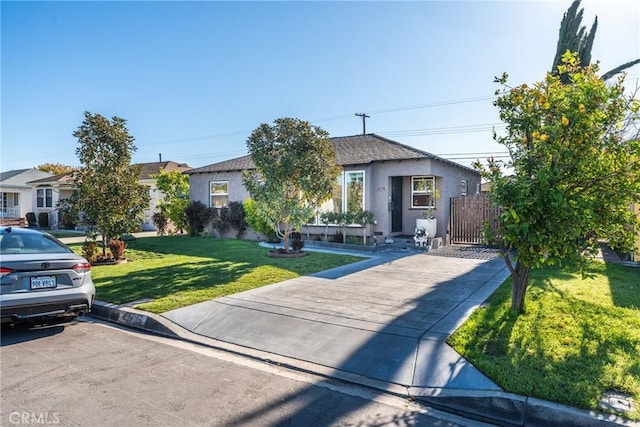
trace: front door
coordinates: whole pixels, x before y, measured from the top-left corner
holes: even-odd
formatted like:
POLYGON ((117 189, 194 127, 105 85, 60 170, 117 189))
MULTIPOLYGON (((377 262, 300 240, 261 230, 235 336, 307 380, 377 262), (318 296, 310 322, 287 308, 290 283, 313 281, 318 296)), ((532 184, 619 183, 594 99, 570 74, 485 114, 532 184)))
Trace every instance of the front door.
POLYGON ((402 177, 392 177, 391 190, 391 232, 402 232, 403 228, 402 219, 402 177))

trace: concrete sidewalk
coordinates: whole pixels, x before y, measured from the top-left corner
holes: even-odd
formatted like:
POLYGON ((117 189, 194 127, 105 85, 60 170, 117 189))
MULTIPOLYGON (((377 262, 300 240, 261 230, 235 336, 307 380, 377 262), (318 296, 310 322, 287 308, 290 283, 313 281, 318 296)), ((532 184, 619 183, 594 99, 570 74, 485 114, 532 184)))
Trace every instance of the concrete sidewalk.
POLYGON ((432 406, 477 419, 502 425, 578 425, 583 426, 628 425, 618 417, 604 415, 504 392, 445 343, 445 339, 510 275, 502 259, 456 258, 450 248, 441 255, 382 253, 356 264, 295 279, 171 311, 159 316, 132 309, 96 303, 92 314, 114 322, 223 349, 250 357, 421 400, 432 406))

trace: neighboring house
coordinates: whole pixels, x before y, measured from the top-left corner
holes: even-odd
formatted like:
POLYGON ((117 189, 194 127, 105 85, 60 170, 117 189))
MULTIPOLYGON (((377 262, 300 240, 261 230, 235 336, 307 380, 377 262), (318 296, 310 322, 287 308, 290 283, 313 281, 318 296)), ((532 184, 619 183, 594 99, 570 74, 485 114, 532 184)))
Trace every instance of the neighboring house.
MULTIPOLYGON (((74 190, 74 178, 72 173, 55 175, 35 169, 27 169, 2 173, 0 185, 2 193, 2 214, 1 218, 25 219, 26 212, 34 212, 37 219, 40 213, 47 213, 49 218, 49 227, 58 229, 59 223, 57 206, 59 201, 70 197, 74 190)), ((156 179, 152 176, 163 170, 168 172, 176 170, 182 172, 191 169, 187 164, 170 161, 146 163, 134 165, 141 167, 139 183, 149 186, 149 193, 151 198, 149 208, 145 210, 145 220, 141 227, 144 231, 156 229, 151 219, 163 195, 156 187, 156 179)), ((23 220, 20 224, 25 225, 23 220)))
POLYGON ((53 203, 53 191, 41 193, 42 199, 36 200, 36 196, 33 192, 29 182, 35 180, 52 176, 52 174, 34 168, 8 171, 0 173, 0 194, 2 198, 2 204, 0 212, 0 222, 3 224, 15 224, 26 225, 26 213, 34 211, 34 206, 38 203, 46 204, 53 203))
POLYGON ((156 175, 162 171, 167 172, 175 171, 184 172, 189 170, 192 168, 184 163, 178 163, 171 161, 163 161, 159 162, 145 163, 133 165, 135 166, 142 166, 139 183, 144 184, 149 186, 149 194, 151 198, 149 208, 145 210, 145 220, 141 227, 145 231, 155 231, 156 227, 153 223, 152 218, 153 214, 157 211, 157 207, 162 199, 162 193, 156 188, 156 179, 152 176, 156 175))
MULTIPOLYGON (((475 194, 480 191, 481 177, 477 171, 418 149, 372 134, 331 138, 336 152, 336 163, 343 168, 333 198, 322 205, 318 211, 368 210, 374 213, 376 224, 372 226, 369 234, 380 236, 414 235, 417 220, 423 212, 435 207, 435 215, 438 220, 437 237, 445 237, 450 209, 449 199, 453 197, 475 194), (430 188, 437 188, 440 198, 434 198, 430 188)), ((200 201, 210 207, 221 207, 232 201, 243 201, 250 196, 242 181, 242 170, 256 169, 250 155, 186 171, 190 178, 190 201, 200 201)), ((325 227, 319 220, 319 214, 307 227, 311 234, 324 234, 325 227)), ((351 228, 346 234, 362 235, 362 229, 351 228)))
POLYGON ((48 221, 48 227, 55 229, 59 227, 58 203, 61 200, 69 198, 72 194, 74 181, 73 173, 67 173, 55 175, 29 182, 35 202, 32 207, 31 211, 35 213, 36 218, 40 218, 40 213, 47 213, 49 218, 48 221))

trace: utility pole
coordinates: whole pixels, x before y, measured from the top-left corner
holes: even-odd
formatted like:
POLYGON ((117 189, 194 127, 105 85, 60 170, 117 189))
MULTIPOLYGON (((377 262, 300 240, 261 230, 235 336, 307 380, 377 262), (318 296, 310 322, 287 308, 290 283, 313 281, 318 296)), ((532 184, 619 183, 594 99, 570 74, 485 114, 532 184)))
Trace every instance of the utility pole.
POLYGON ((365 114, 366 113, 355 113, 355 115, 361 117, 362 119, 363 132, 362 133, 364 136, 366 133, 366 118, 370 118, 370 116, 365 114))

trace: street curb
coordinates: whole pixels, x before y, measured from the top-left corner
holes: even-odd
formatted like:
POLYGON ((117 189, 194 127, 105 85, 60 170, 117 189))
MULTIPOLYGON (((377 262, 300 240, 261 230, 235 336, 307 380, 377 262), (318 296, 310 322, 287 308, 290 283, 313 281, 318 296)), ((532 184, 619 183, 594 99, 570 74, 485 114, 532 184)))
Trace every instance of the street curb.
POLYGON ((96 300, 89 315, 108 322, 166 337, 200 344, 262 360, 293 369, 304 371, 379 390, 423 402, 435 408, 476 420, 506 427, 520 426, 527 427, 565 426, 588 427, 640 426, 640 423, 627 420, 617 416, 590 411, 529 397, 498 391, 480 391, 432 388, 409 387, 398 384, 390 384, 335 369, 222 342, 198 335, 181 327, 162 316, 128 307, 121 306, 96 300))
POLYGON ((94 301, 90 315, 105 321, 152 333, 171 338, 181 338, 179 333, 177 325, 173 324, 160 316, 147 312, 100 301, 94 301))
POLYGON ((615 415, 580 409, 565 405, 510 393, 489 390, 485 391, 445 389, 432 389, 410 388, 410 392, 418 400, 426 403, 432 407, 450 412, 469 418, 502 426, 546 427, 550 425, 559 426, 592 427, 638 426, 639 424, 622 418, 615 415))

